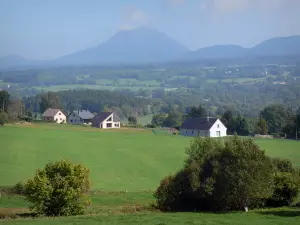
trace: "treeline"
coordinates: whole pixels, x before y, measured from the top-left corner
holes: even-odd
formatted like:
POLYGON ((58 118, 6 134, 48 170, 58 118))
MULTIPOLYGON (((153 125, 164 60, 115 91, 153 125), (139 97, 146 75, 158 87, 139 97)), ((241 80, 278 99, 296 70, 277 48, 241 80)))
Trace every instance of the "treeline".
POLYGON ((49 92, 36 95, 31 97, 23 98, 26 110, 30 111, 34 113, 42 113, 48 108, 61 108, 66 114, 74 110, 83 109, 87 109, 94 113, 98 113, 102 111, 113 111, 117 113, 121 118, 126 118, 132 115, 145 115, 157 112, 155 111, 155 107, 151 105, 151 101, 147 99, 139 98, 117 92, 104 90, 68 90, 70 91, 53 92, 49 92))
MULTIPOLYGON (((257 134, 264 135, 270 135, 287 138, 296 139, 300 136, 300 108, 296 110, 291 109, 279 104, 274 104, 268 106, 258 113, 258 117, 254 118, 249 118, 242 115, 238 112, 227 108, 222 115, 217 115, 227 128, 227 133, 230 135, 238 134, 237 135, 245 136, 257 134)), ((170 109, 172 110, 168 113, 160 113, 154 115, 151 124, 156 127, 174 127, 179 129, 184 120, 187 118, 204 117, 211 116, 210 112, 205 107, 201 105, 197 107, 194 106, 188 109, 186 113, 181 111, 179 107, 170 109)))
POLYGON ((227 128, 228 134, 236 134, 244 136, 258 134, 265 135, 269 134, 274 136, 295 139, 300 138, 300 109, 295 107, 293 108, 278 104, 272 104, 255 113, 257 117, 249 117, 229 105, 220 107, 214 111, 206 104, 190 107, 179 101, 164 101, 161 99, 154 99, 138 98, 131 95, 113 91, 99 90, 69 90, 71 91, 54 92, 50 92, 38 94, 36 96, 26 97, 22 99, 12 99, 6 91, 0 91, 0 104, 2 113, 6 114, 9 120, 16 120, 22 118, 32 118, 39 114, 43 113, 47 108, 60 108, 67 114, 75 110, 82 109, 86 109, 96 114, 102 111, 114 111, 123 119, 133 116, 137 116, 154 114, 151 124, 152 127, 173 127, 179 129, 184 120, 189 117, 199 117, 214 116, 220 118, 227 128))

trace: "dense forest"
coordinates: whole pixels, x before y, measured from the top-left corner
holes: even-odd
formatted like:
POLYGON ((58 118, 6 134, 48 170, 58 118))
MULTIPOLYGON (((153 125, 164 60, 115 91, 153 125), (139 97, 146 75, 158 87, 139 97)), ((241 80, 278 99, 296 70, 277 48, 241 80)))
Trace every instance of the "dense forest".
POLYGON ((37 68, 13 70, 0 70, 0 89, 7 90, 13 100, 23 99, 26 109, 34 113, 41 113, 41 103, 42 96, 57 95, 59 99, 59 106, 67 112, 80 108, 89 110, 95 114, 103 110, 114 110, 123 118, 130 116, 165 113, 169 114, 172 110, 186 115, 191 107, 202 105, 207 111, 208 115, 221 117, 227 110, 231 110, 235 115, 240 115, 251 120, 259 117, 261 111, 269 105, 280 104, 296 113, 300 105, 300 61, 298 57, 261 57, 259 58, 220 59, 198 61, 136 66, 86 66, 37 68))

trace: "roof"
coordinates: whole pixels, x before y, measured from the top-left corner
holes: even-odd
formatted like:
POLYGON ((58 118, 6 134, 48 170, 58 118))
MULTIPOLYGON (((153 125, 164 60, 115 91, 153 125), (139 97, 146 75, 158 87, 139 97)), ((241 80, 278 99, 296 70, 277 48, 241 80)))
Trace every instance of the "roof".
POLYGON ((181 129, 190 129, 205 130, 209 130, 215 123, 218 119, 216 118, 209 117, 203 118, 197 117, 199 118, 189 118, 185 120, 181 127, 181 129))
POLYGON ((112 112, 101 112, 100 114, 95 117, 94 116, 93 123, 100 124, 108 117, 113 113, 114 113, 113 123, 114 122, 120 122, 120 120, 116 113, 112 112))
POLYGON ((60 111, 62 110, 58 109, 52 109, 50 108, 46 110, 42 115, 42 117, 53 117, 60 111))
POLYGON ((72 112, 74 113, 80 117, 82 119, 92 119, 96 116, 89 111, 87 110, 76 110, 72 112))

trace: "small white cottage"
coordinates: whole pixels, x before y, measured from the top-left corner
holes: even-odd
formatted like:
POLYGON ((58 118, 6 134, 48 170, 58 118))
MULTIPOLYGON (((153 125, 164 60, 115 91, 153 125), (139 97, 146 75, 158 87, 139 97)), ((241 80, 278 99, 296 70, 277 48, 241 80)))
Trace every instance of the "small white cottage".
POLYGON ((185 120, 180 129, 180 135, 185 136, 193 136, 212 137, 222 137, 227 136, 227 129, 224 125, 219 119, 210 117, 205 117, 207 118, 189 118, 185 120))
POLYGON ((59 109, 54 109, 48 108, 42 115, 42 119, 45 121, 49 122, 62 123, 66 123, 66 117, 64 113, 59 109))

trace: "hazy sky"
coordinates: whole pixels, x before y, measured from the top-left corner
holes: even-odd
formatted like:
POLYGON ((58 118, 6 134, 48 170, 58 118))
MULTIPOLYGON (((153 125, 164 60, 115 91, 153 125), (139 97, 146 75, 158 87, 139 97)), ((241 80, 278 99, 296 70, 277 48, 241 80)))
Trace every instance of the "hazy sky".
POLYGON ((98 45, 120 30, 137 28, 143 26, 148 26, 161 31, 179 41, 191 49, 195 49, 216 44, 236 44, 249 47, 271 37, 300 34, 300 0, 0 0, 0 56, 11 55, 20 55, 27 58, 36 59, 51 59, 83 49, 98 45))

